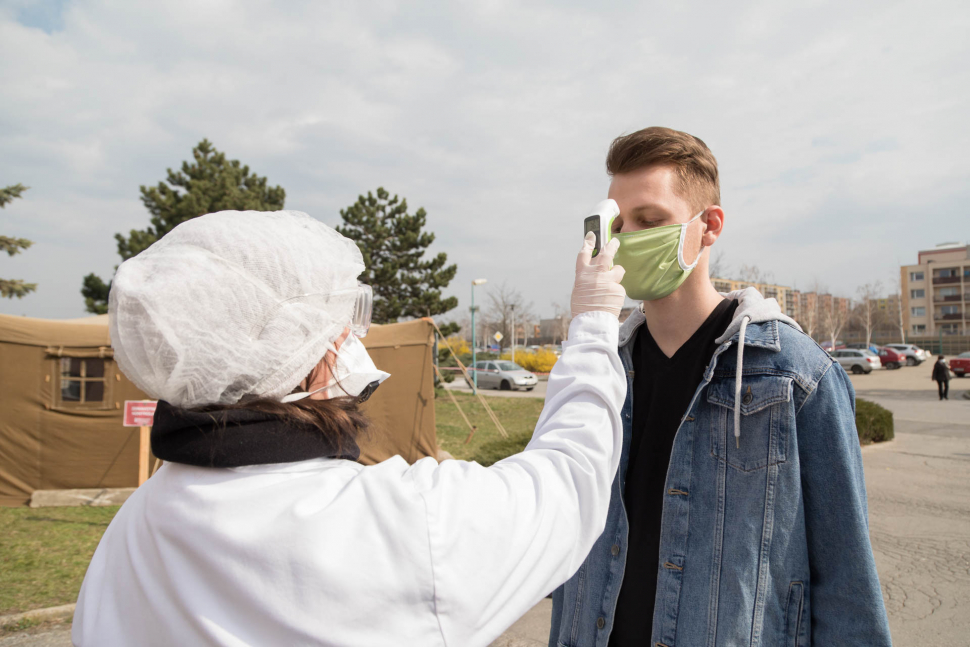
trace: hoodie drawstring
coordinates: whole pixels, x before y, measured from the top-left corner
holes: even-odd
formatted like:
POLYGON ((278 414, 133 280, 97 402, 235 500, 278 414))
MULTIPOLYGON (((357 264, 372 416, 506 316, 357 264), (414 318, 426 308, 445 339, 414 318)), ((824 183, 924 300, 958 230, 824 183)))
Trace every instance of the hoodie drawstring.
POLYGON ((742 382, 743 353, 746 329, 750 317, 744 316, 741 321, 738 344, 736 368, 736 376, 734 400, 734 433, 737 449, 740 445, 740 417, 741 413, 740 406, 742 382))

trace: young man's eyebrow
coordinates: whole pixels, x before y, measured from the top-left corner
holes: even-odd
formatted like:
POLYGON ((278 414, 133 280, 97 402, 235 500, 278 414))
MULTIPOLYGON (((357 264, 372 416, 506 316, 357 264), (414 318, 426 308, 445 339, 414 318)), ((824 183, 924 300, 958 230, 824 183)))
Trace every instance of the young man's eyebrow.
POLYGON ((661 219, 673 216, 668 211, 656 205, 651 205, 640 205, 632 208, 625 214, 620 215, 627 215, 631 217, 650 217, 653 219, 661 219))

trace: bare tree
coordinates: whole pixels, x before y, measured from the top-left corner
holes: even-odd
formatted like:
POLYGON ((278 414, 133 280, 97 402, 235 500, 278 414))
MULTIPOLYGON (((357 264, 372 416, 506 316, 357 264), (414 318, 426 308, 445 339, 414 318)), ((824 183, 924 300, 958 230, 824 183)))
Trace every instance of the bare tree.
POLYGON ((553 302, 554 317, 556 324, 554 330, 553 343, 559 343, 566 340, 568 336, 568 330, 571 319, 571 308, 562 306, 559 302, 553 302))
POLYGON ((503 350, 506 345, 511 343, 513 314, 517 324, 522 320, 530 320, 535 318, 532 312, 532 304, 525 302, 520 292, 504 283, 488 292, 489 304, 488 309, 483 314, 483 321, 491 331, 500 331, 503 336, 500 346, 503 350))
POLYGON ((903 314, 902 295, 902 278, 901 274, 897 272, 892 286, 895 288, 896 310, 893 314, 894 322, 898 327, 901 343, 906 343, 906 334, 903 314))
POLYGON ((873 331, 878 325, 881 314, 877 306, 876 301, 880 296, 882 292, 882 285, 879 280, 874 283, 868 283, 858 288, 857 292, 860 298, 860 302, 854 312, 855 318, 862 327, 865 333, 865 341, 867 349, 871 344, 873 331))
POLYGON ((753 284, 765 283, 765 276, 758 266, 742 264, 738 272, 738 280, 753 284))
POLYGON ((824 290, 816 278, 811 285, 810 291, 800 294, 801 302, 798 309, 798 322, 809 336, 815 338, 819 333, 820 329, 822 311, 819 296, 824 290))
POLYGON ((829 337, 831 344, 831 350, 835 349, 837 340, 842 331, 847 319, 847 314, 841 308, 837 307, 833 299, 831 305, 823 310, 822 317, 822 327, 824 334, 829 337))

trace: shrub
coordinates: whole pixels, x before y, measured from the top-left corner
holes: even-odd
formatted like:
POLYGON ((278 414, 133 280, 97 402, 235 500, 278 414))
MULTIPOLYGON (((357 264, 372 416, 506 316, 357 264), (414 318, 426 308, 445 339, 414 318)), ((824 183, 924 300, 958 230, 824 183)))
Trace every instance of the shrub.
MULTIPOLYGON (((516 350, 514 362, 526 370, 538 373, 546 373, 550 372, 558 359, 554 352, 548 349, 540 349, 534 352, 521 350, 516 350)), ((511 352, 507 352, 502 355, 501 359, 512 359, 511 352)))
POLYGON ((870 443, 887 441, 894 438, 894 422, 892 412, 873 402, 861 399, 856 399, 856 425, 860 444, 865 445, 870 443))

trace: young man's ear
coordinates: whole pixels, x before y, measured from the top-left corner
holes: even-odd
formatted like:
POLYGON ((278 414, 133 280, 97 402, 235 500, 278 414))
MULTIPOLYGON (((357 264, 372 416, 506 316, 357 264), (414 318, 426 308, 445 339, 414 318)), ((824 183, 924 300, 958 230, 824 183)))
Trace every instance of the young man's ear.
POLYGON ((701 240, 702 247, 710 247, 717 240, 723 230, 725 213, 720 206, 714 205, 706 209, 706 214, 702 219, 705 223, 706 227, 701 240))

